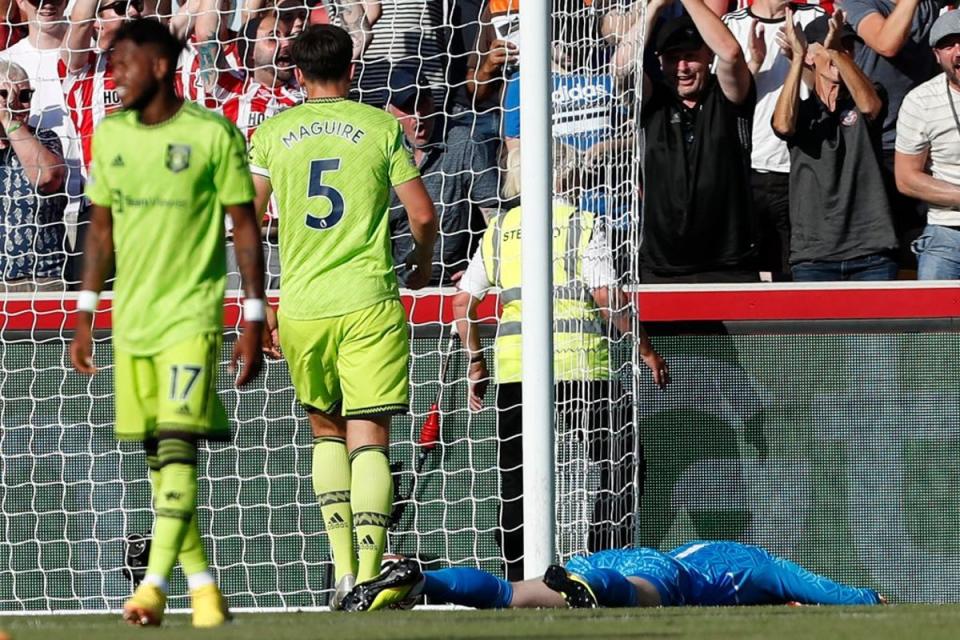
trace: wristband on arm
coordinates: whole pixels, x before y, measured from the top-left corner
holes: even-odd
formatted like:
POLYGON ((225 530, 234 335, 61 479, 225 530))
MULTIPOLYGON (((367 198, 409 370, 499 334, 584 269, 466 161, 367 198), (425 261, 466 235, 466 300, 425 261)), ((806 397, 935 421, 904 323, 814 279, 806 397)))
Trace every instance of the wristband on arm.
POLYGON ((99 301, 99 293, 91 290, 83 290, 78 293, 76 305, 76 310, 79 312, 95 313, 97 309, 99 301))
POLYGON ((243 301, 243 317, 246 322, 264 322, 266 317, 264 300, 260 299, 252 299, 248 298, 243 301))

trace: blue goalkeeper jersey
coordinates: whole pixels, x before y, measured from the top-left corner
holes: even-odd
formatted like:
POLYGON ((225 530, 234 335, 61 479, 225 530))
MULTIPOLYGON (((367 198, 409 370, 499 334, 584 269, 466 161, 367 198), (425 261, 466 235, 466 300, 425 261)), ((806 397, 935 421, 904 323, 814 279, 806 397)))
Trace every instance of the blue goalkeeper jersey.
POLYGON ((873 589, 851 587, 814 573, 786 559, 775 556, 762 548, 731 541, 694 541, 667 552, 687 569, 689 590, 686 594, 688 604, 708 606, 715 605, 758 605, 797 602, 804 604, 844 605, 873 605, 879 603, 879 594, 873 589))
POLYGON ((695 541, 665 553, 649 548, 635 548, 611 550, 571 558, 565 567, 573 573, 584 574, 593 569, 611 569, 625 576, 645 579, 657 588, 663 606, 699 605, 711 606, 781 604, 794 601, 806 604, 833 604, 870 605, 879 603, 878 593, 871 589, 850 587, 809 571, 791 561, 774 556, 762 548, 730 541, 695 541))

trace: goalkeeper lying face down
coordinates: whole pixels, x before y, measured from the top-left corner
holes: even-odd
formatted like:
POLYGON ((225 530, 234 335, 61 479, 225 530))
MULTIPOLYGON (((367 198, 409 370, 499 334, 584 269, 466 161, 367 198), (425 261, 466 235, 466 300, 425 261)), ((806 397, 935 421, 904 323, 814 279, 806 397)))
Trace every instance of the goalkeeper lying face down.
POLYGON ((387 565, 377 578, 357 585, 345 600, 345 609, 357 611, 404 607, 423 595, 434 601, 483 609, 496 608, 558 608, 761 605, 783 604, 864 605, 884 604, 886 599, 872 589, 850 587, 809 571, 790 561, 773 555, 759 547, 728 541, 698 541, 689 543, 665 553, 649 548, 607 550, 571 558, 565 566, 552 565, 542 578, 510 583, 485 571, 463 567, 421 572, 415 561, 403 558, 387 565))

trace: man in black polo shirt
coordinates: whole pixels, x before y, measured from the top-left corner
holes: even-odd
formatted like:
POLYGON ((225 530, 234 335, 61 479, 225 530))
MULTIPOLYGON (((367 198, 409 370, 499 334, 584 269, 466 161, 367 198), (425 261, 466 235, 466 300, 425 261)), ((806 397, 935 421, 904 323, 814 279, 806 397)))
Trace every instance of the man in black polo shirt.
MULTIPOLYGON (((752 210, 750 191, 750 142, 756 90, 742 51, 733 34, 702 0, 680 0, 689 15, 675 18, 662 25, 654 43, 665 80, 656 82, 644 75, 641 121, 645 134, 644 230, 641 251, 643 282, 648 283, 692 282, 746 282, 759 280, 756 264, 758 228, 752 210), (710 70, 716 55, 715 74, 710 70)), ((657 16, 671 0, 651 0, 647 10, 657 16)))
POLYGON ((791 263, 794 281, 885 280, 895 279, 898 268, 893 256, 897 241, 881 168, 880 141, 886 101, 852 59, 856 34, 845 22, 841 10, 832 17, 822 16, 809 23, 803 31, 794 26, 792 12, 788 8, 785 29, 786 40, 792 51, 791 67, 771 120, 774 132, 788 143, 791 159, 790 187, 791 263), (805 67, 814 78, 810 97, 800 100, 800 84, 805 67))

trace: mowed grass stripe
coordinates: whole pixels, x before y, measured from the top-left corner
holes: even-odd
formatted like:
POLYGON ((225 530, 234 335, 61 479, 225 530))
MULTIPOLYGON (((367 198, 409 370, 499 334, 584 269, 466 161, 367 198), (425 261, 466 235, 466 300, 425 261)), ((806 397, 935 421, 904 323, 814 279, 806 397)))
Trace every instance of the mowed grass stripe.
POLYGON ((188 615, 170 615, 161 629, 139 629, 124 626, 117 616, 62 616, 0 617, 0 629, 5 629, 13 640, 113 640, 166 638, 216 640, 398 640, 534 638, 547 640, 607 638, 690 638, 715 640, 753 638, 775 640, 884 640, 953 640, 960 636, 960 605, 902 605, 886 607, 776 607, 639 609, 489 611, 393 611, 368 614, 311 613, 238 614, 234 623, 215 630, 193 630, 188 615))

